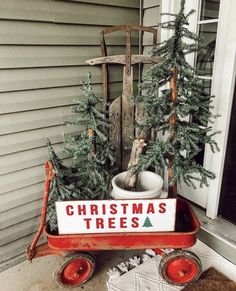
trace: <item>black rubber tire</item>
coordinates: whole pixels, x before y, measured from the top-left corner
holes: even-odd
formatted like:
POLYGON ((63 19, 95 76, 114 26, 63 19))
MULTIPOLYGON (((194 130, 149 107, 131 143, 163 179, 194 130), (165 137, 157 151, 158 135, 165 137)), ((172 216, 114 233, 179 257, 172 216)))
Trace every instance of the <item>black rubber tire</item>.
POLYGON ((54 280, 58 286, 60 286, 68 288, 75 288, 81 285, 82 285, 91 279, 94 273, 96 265, 95 260, 90 254, 81 252, 74 252, 65 256, 62 261, 59 262, 54 272, 54 280), (69 265, 72 271, 74 267, 74 276, 73 278, 68 278, 66 274, 66 271, 68 268, 69 265), (78 268, 78 270, 76 269, 75 268, 78 268))
POLYGON ((161 261, 159 265, 159 272, 162 277, 169 283, 173 285, 180 286, 184 286, 190 284, 194 282, 199 278, 202 273, 203 267, 202 269, 202 264, 200 260, 197 255, 190 251, 180 250, 176 250, 166 255, 165 254, 161 261), (189 268, 187 268, 183 266, 183 270, 180 270, 178 266, 177 269, 177 273, 172 276, 168 273, 168 266, 169 266, 175 262, 179 263, 182 260, 185 264, 189 264, 190 270, 189 270, 190 274, 188 274, 188 269, 189 268), (191 270, 191 265, 194 266, 191 270), (187 274, 189 277, 188 279, 187 274))

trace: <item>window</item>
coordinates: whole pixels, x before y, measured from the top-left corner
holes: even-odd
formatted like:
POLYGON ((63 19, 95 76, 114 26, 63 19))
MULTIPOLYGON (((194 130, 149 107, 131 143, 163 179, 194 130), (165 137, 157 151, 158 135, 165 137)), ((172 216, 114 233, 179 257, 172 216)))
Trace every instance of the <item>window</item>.
MULTIPOLYGON (((207 98, 211 93, 212 78, 213 72, 215 52, 216 41, 217 31, 219 12, 220 0, 202 0, 200 4, 200 10, 198 16, 197 27, 197 31, 198 35, 202 38, 205 46, 206 46, 206 50, 202 53, 195 56, 195 65, 199 72, 199 76, 202 80, 203 78, 204 90, 207 98)), ((204 161, 204 154, 205 150, 202 146, 202 151, 197 155, 195 159, 199 164, 203 165, 204 161)))

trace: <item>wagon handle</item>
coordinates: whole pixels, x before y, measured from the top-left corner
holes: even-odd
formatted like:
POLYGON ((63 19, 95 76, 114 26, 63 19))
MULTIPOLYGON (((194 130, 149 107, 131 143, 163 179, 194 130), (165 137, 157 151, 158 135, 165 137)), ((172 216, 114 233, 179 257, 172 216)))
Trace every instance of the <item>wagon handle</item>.
POLYGON ((36 246, 44 228, 46 219, 47 205, 49 193, 50 184, 55 175, 55 171, 54 170, 51 162, 50 161, 46 161, 45 166, 45 175, 46 173, 45 187, 43 199, 43 203, 42 210, 40 225, 36 234, 30 246, 28 246, 27 251, 27 257, 31 262, 35 255, 35 250, 36 246))

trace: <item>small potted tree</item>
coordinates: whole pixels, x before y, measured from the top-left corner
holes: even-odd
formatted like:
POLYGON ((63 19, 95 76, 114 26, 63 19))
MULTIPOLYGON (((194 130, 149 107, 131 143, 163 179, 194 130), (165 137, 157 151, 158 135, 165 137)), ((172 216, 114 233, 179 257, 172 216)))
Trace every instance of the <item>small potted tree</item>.
POLYGON ((57 233, 58 228, 55 204, 56 201, 77 200, 97 200, 108 199, 111 188, 111 180, 113 173, 113 165, 115 161, 114 150, 108 140, 107 134, 107 130, 109 126, 109 121, 105 112, 101 109, 102 105, 102 100, 94 94, 91 82, 91 75, 89 73, 86 81, 82 83, 82 90, 86 99, 80 100, 75 100, 72 108, 72 112, 76 113, 75 116, 66 122, 68 126, 83 127, 80 132, 69 136, 66 140, 66 151, 67 155, 71 160, 71 166, 64 165, 62 160, 56 155, 49 140, 47 140, 49 155, 49 159, 55 171, 55 177, 52 181, 47 209, 47 224, 50 232, 57 233))
POLYGON ((216 116, 211 113, 213 96, 208 96, 204 91, 202 80, 197 75, 199 72, 186 61, 186 55, 192 53, 201 53, 204 49, 203 43, 200 38, 188 30, 188 17, 195 11, 193 10, 186 14, 184 12, 185 0, 181 0, 181 9, 177 15, 171 15, 172 19, 171 21, 159 24, 162 29, 167 29, 172 31, 172 36, 167 40, 158 44, 156 48, 152 52, 152 56, 160 58, 160 61, 152 66, 145 74, 141 86, 143 93, 140 100, 146 114, 146 118, 142 125, 144 129, 153 131, 152 139, 148 143, 145 154, 140 157, 139 164, 139 170, 144 170, 152 166, 154 168, 168 168, 168 197, 177 197, 177 183, 184 182, 189 186, 196 187, 195 182, 199 182, 201 187, 204 185, 208 186, 208 179, 213 179, 215 175, 196 162, 195 158, 205 144, 208 144, 213 152, 219 149, 214 137, 218 132, 212 131, 212 125, 213 121, 216 116))
MULTIPOLYGON (((204 46, 200 38, 188 30, 188 17, 195 11, 191 10, 187 15, 184 11, 185 0, 182 0, 180 10, 178 14, 171 14, 172 20, 158 25, 163 29, 167 29, 173 32, 171 37, 167 40, 158 44, 156 48, 152 51, 152 57, 157 58, 159 61, 153 64, 143 77, 143 82, 139 85, 142 92, 139 102, 141 103, 145 113, 145 119, 140 125, 143 130, 152 133, 144 154, 139 157, 138 167, 134 170, 136 177, 138 172, 143 172, 150 168, 163 171, 164 167, 168 169, 168 197, 177 197, 177 183, 184 182, 189 186, 196 187, 195 182, 200 182, 200 187, 204 185, 208 186, 208 179, 213 179, 215 175, 196 162, 195 157, 207 143, 213 152, 219 149, 213 137, 219 132, 212 132, 212 123, 215 116, 211 113, 213 96, 209 96, 204 92, 203 83, 201 79, 197 77, 198 71, 186 61, 186 55, 192 53, 200 53, 204 51, 204 46)), ((121 178, 124 184, 125 174, 121 178)))

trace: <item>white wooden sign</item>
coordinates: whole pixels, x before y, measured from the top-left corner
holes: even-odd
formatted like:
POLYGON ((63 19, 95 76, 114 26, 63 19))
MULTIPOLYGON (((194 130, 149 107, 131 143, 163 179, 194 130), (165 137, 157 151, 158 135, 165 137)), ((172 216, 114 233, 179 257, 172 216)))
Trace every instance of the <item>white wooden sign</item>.
POLYGON ((83 201, 70 201, 56 202, 56 206, 59 234, 100 233, 123 232, 146 232, 169 231, 174 231, 175 223, 176 203, 176 199, 153 199, 151 200, 109 200, 83 201))

